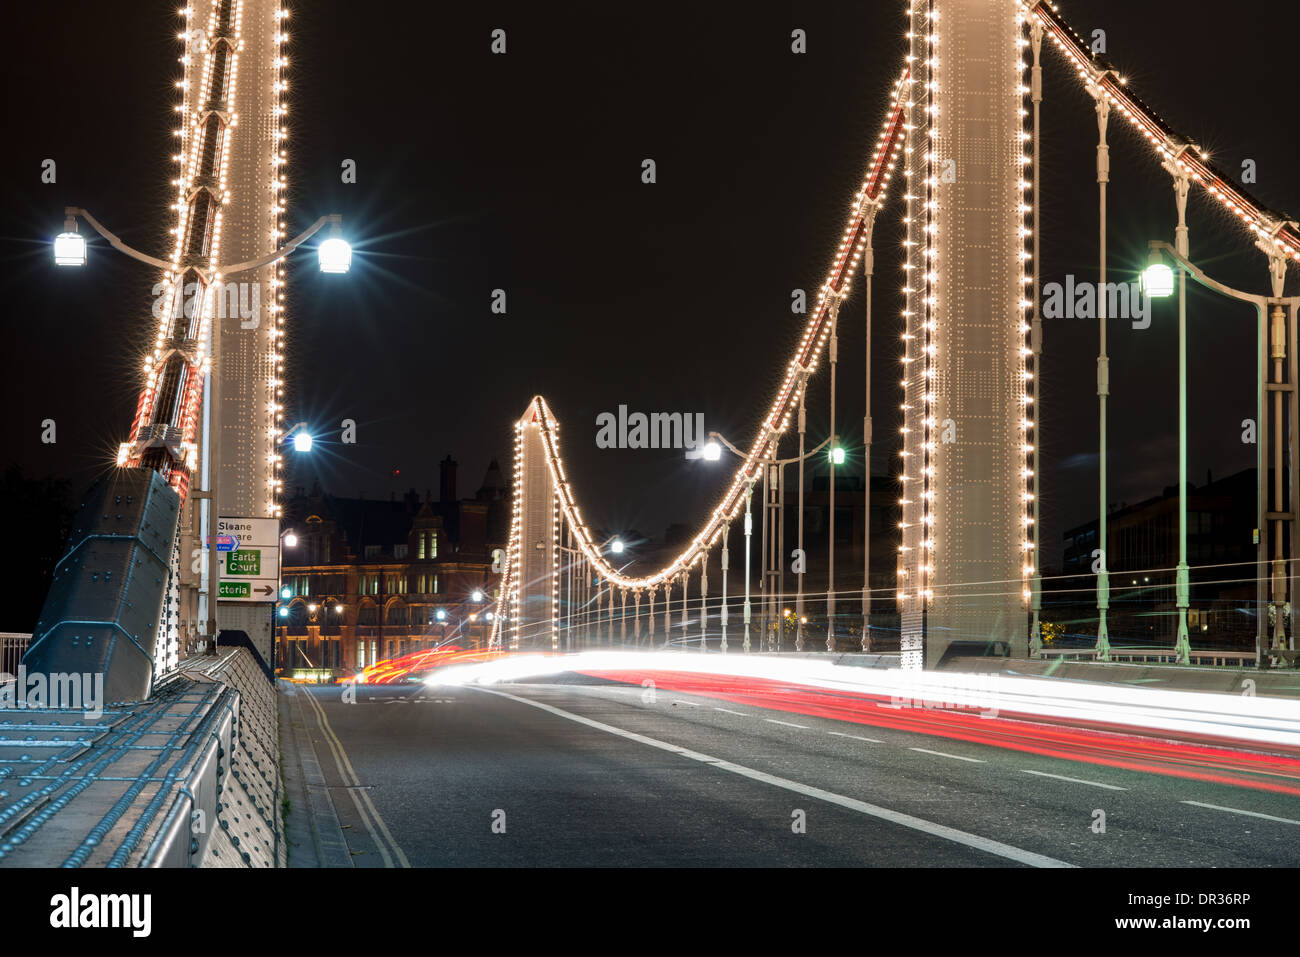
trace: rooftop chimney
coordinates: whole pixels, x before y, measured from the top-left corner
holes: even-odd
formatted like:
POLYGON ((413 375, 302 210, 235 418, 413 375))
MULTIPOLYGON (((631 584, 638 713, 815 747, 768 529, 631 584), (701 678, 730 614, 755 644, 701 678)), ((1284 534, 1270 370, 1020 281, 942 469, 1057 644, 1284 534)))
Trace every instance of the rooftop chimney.
POLYGON ((446 503, 456 501, 456 476, 457 464, 449 454, 440 464, 440 501, 446 503))

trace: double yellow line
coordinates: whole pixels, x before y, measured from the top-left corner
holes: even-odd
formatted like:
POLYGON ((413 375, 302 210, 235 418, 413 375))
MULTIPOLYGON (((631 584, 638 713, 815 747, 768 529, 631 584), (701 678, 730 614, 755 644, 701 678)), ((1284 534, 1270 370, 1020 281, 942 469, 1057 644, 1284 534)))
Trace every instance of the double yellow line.
POLYGON ((362 822, 378 850, 386 868, 398 867, 410 868, 409 860, 395 840, 372 801, 367 791, 362 786, 341 742, 333 731, 322 706, 311 691, 304 688, 297 692, 305 697, 317 714, 319 725, 330 748, 343 785, 350 793, 362 822))

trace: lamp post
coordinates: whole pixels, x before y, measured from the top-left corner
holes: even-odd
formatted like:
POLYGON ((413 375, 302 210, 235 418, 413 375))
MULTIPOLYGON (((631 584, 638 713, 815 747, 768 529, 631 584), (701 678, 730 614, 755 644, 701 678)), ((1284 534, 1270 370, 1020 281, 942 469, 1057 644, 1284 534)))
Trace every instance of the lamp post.
MULTIPOLYGON (((195 497, 208 502, 206 536, 208 547, 207 576, 207 637, 213 651, 216 647, 219 586, 216 540, 216 528, 219 515, 219 464, 218 445, 220 406, 220 329, 215 315, 211 321, 210 384, 206 398, 209 413, 206 424, 207 431, 208 461, 204 464, 208 475, 207 489, 195 497)), ((206 271, 216 276, 231 275, 264 267, 284 259, 300 245, 328 224, 331 228, 330 237, 319 247, 320 270, 329 273, 345 273, 350 269, 351 247, 340 235, 341 214, 329 214, 318 219, 304 231, 271 253, 253 260, 222 266, 211 264, 206 271)), ((86 261, 86 243, 76 229, 76 219, 82 218, 115 249, 132 258, 170 273, 177 273, 183 268, 179 260, 167 261, 150 256, 126 244, 85 209, 77 207, 65 207, 65 231, 54 239, 55 263, 61 266, 83 266, 86 261)))
MULTIPOLYGON (((1142 289, 1154 297, 1171 295, 1174 283, 1173 271, 1160 259, 1163 252, 1179 266, 1179 273, 1218 293, 1256 306, 1258 371, 1257 413, 1260 432, 1271 431, 1273 442, 1273 511, 1265 512, 1266 434, 1257 434, 1257 520, 1260 537, 1257 546, 1257 667, 1264 664, 1264 597, 1266 536, 1272 539, 1271 603, 1274 621, 1271 651, 1284 650, 1287 643, 1283 616, 1289 590, 1281 523, 1290 522, 1292 562, 1297 558, 1297 523, 1293 512, 1283 511, 1283 435, 1282 392, 1290 392, 1290 429, 1296 429, 1300 411, 1296 389, 1297 356, 1294 347, 1300 296, 1282 297, 1285 263, 1265 245, 1260 247, 1269 257, 1273 296, 1244 293, 1213 280, 1169 242, 1150 241, 1151 259, 1142 276, 1142 289), (1289 384, 1283 382, 1283 365, 1288 359, 1288 328, 1292 346, 1289 356, 1289 384), (1272 421, 1268 422, 1268 407, 1264 399, 1269 391, 1274 395, 1272 421), (1273 363, 1271 381, 1266 381, 1266 350, 1273 363), (1272 522, 1272 535, 1268 535, 1268 522, 1272 522)), ((1185 640, 1189 585, 1186 561, 1186 394, 1184 306, 1180 307, 1180 557, 1177 590, 1180 625, 1180 647, 1185 640)), ((1290 468, 1290 498, 1293 511, 1300 500, 1300 480, 1293 461, 1290 468)))
MULTIPOLYGON (((745 552, 746 558, 744 620, 746 627, 744 649, 750 651, 749 632, 751 617, 750 590, 750 560, 752 529, 752 490, 758 479, 756 475, 749 480, 746 492, 745 533, 746 539, 745 552)), ((802 463, 822 450, 831 441, 828 437, 808 452, 786 459, 764 459, 761 464, 763 470, 776 465, 778 489, 783 495, 785 466, 798 462, 802 473, 802 463)), ((745 454, 720 433, 711 430, 708 434, 710 440, 696 457, 711 461, 719 460, 723 446, 743 461, 745 454)), ((727 545, 727 526, 724 526, 723 561, 723 616, 722 621, 723 629, 722 650, 726 652, 726 618, 727 584, 726 573, 729 555, 727 545)), ((803 486, 800 482, 799 501, 800 526, 798 547, 802 550, 803 486)), ((802 576, 797 579, 800 594, 798 613, 802 619, 802 576)), ((797 631, 796 647, 801 649, 801 631, 797 631)), ((803 422, 801 397, 799 421, 803 422)), ((840 463, 844 460, 840 449, 840 463)))

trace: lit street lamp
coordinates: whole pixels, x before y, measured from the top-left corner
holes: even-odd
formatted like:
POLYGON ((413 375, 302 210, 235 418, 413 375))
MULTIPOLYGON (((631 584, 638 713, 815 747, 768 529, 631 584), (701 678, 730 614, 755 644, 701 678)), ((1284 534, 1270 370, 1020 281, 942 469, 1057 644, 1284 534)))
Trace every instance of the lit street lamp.
MULTIPOLYGON (((1257 422, 1260 429, 1271 431, 1273 442, 1273 509, 1266 513, 1267 434, 1257 436, 1257 518, 1259 534, 1257 545, 1257 667, 1264 667, 1266 622, 1264 592, 1268 523, 1272 522, 1271 602, 1273 617, 1272 652, 1286 649, 1285 611, 1289 578, 1283 552, 1282 522, 1290 521, 1292 562, 1297 558, 1300 535, 1293 511, 1287 514, 1283 507, 1283 391, 1289 391, 1291 430, 1295 430, 1300 404, 1295 389, 1297 362, 1295 343, 1300 296, 1283 297, 1285 262, 1263 246, 1270 259, 1273 295, 1269 297, 1242 292, 1211 279, 1185 255, 1185 235, 1180 228, 1181 250, 1166 242, 1150 241, 1150 261, 1142 276, 1143 289, 1153 296, 1173 294, 1173 271, 1162 261, 1162 252, 1175 261, 1181 273, 1199 284, 1230 298, 1254 304, 1257 310, 1257 422), (1283 363, 1289 359, 1291 389, 1283 383, 1283 363), (1269 392, 1273 397, 1271 421, 1265 398, 1269 392), (1266 359, 1272 358, 1272 377, 1266 376, 1266 359), (1290 356, 1287 351, 1289 310, 1290 356)), ((1190 587, 1187 553, 1186 453, 1187 449, 1187 408, 1185 282, 1179 288, 1180 299, 1179 374, 1179 560, 1176 583, 1178 625, 1177 656, 1180 663, 1190 662, 1190 647, 1187 623, 1190 587)), ((1300 479, 1294 467, 1294 448, 1291 452, 1290 485, 1292 511, 1300 497, 1300 479)))
MULTIPOLYGON (((745 631, 744 650, 748 652, 750 648, 751 603, 750 598, 750 559, 752 532, 752 492, 757 476, 749 480, 746 492, 745 533, 746 540, 745 549, 746 561, 744 615, 745 631)), ((737 447, 718 432, 709 432, 710 440, 703 448, 703 459, 714 461, 719 457, 723 446, 743 460, 745 456, 737 447), (710 447, 717 450, 716 455, 710 455, 710 447)), ((728 525, 724 525, 722 572, 723 576, 722 615, 722 651, 726 650, 728 548, 727 543, 728 525)), ((763 468, 774 465, 779 467, 777 483, 780 490, 784 487, 783 472, 786 465, 804 460, 814 455, 827 445, 830 439, 826 439, 804 455, 785 459, 769 459, 762 461, 763 468)), ((802 610, 802 576, 798 579, 799 587, 799 609, 802 610)), ((801 484, 800 491, 799 512, 802 517, 803 504, 801 484)), ((798 545, 802 549, 802 536, 798 545)))
MULTIPOLYGON (((207 636, 214 650, 217 635, 218 555, 213 533, 219 514, 219 488, 220 468, 217 437, 220 433, 220 328, 215 318, 211 325, 211 347, 209 351, 211 387, 205 397, 209 411, 206 470, 208 474, 208 489, 194 497, 204 499, 208 502, 206 538, 209 542, 207 566, 207 636)), ((216 276, 229 276, 271 265, 285 258, 300 245, 328 224, 331 228, 330 238, 320 245, 320 265, 323 272, 338 273, 346 272, 350 266, 351 249, 339 234, 342 220, 341 214, 330 214, 320 218, 300 234, 270 253, 257 259, 228 265, 209 264, 207 271, 216 276)), ((53 245, 56 265, 82 266, 86 259, 86 243, 76 230, 76 219, 82 218, 113 247, 127 256, 171 274, 178 274, 185 266, 179 259, 163 260, 134 249, 105 227, 84 208, 65 206, 65 231, 56 236, 53 245)))

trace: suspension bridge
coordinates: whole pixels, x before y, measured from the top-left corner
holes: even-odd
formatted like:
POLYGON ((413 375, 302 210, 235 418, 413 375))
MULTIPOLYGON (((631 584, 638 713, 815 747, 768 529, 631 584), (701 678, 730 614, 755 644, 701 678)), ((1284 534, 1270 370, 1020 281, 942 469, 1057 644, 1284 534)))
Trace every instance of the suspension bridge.
MULTIPOLYGON (((114 474, 87 497, 23 665, 32 672, 102 674, 109 709, 75 722, 73 741, 57 708, 34 713, 0 702, 0 726, 21 725, 22 741, 0 728, 0 860, 7 863, 283 865, 281 727, 294 803, 338 839, 316 842, 318 864, 371 851, 389 867, 410 864, 402 843, 443 864, 457 849, 427 851, 427 780, 438 779, 456 809, 478 798, 489 762, 463 761, 464 753, 556 754, 564 785, 539 796, 529 766, 496 787, 561 829, 574 799, 611 780, 609 754, 643 775, 645 746, 687 763, 677 795, 655 806, 700 815, 699 845, 726 860, 750 821, 772 815, 773 792, 834 806, 816 860, 846 860, 840 834, 857 834, 849 863, 890 848, 940 863, 1114 863, 1106 851, 1060 847, 1061 783, 1132 794, 1164 821, 1164 790, 1137 793, 1152 773, 1178 779, 1196 833, 1233 832, 1201 860, 1293 863, 1292 844, 1268 838, 1277 802, 1300 794, 1294 709, 1283 701, 1242 699, 1233 673, 1188 672, 1164 687, 1059 687, 1020 675, 994 696, 974 675, 947 689, 930 673, 958 645, 1024 659, 1042 650, 1040 502, 1053 488, 1041 475, 1038 378, 1042 351, 1039 129, 1049 55, 1095 102, 1100 334, 1097 379, 1101 459, 1097 658, 1109 657, 1106 545, 1106 198, 1112 118, 1129 125, 1174 186, 1175 243, 1152 246, 1155 264, 1230 295, 1188 259, 1186 200, 1197 193, 1233 215, 1243 247, 1262 253, 1272 294, 1258 298, 1258 387, 1257 615, 1260 663, 1294 658, 1290 563, 1296 554, 1296 325, 1300 299, 1283 297, 1288 263, 1300 260, 1298 224, 1262 206, 1137 98, 1124 78, 1044 0, 917 0, 908 7, 907 52, 881 110, 881 127, 818 296, 791 356, 770 356, 781 382, 712 510, 676 554, 654 567, 625 574, 584 512, 561 450, 560 423, 544 396, 533 396, 514 425, 513 499, 485 665, 527 684, 553 665, 607 683, 589 695, 569 687, 461 690, 470 680, 432 680, 433 695, 387 695, 382 702, 430 706, 399 728, 375 707, 338 736, 329 722, 357 690, 272 692, 273 596, 226 596, 218 581, 219 520, 279 525, 284 417, 285 256, 337 216, 287 238, 287 11, 278 0, 195 0, 182 9, 171 253, 161 260, 133 251, 85 210, 71 206, 55 255, 71 266, 86 261, 77 220, 159 271, 162 304, 147 336, 138 405, 114 474), (769 624, 788 600, 773 571, 786 561, 781 469, 796 461, 802 503, 809 389, 827 385, 834 429, 839 316, 860 273, 867 295, 866 447, 873 445, 870 369, 876 219, 896 213, 904 226, 903 277, 896 587, 874 594, 865 563, 855 642, 871 651, 873 605, 899 610, 901 669, 769 656, 659 655, 660 648, 753 651, 749 564, 754 494, 764 515, 758 642, 772 650, 769 624), (963 817, 929 821, 916 774, 961 794, 1005 793, 963 817), (579 627, 599 645, 644 644, 656 654, 555 665, 554 657, 494 653, 568 650, 579 627), (401 801, 369 796, 345 749, 375 778, 429 761, 401 801), (728 590, 731 538, 744 515, 745 597, 738 624, 728 590), (222 307, 229 288, 245 282, 270 290, 263 322, 222 307), (1049 733, 989 714, 1000 700, 1058 725, 1049 733), (1006 806, 1038 787, 1021 831, 1006 834, 1006 806), (682 725, 654 696, 657 687, 702 716, 682 725), (748 766, 742 749, 757 736, 775 757, 767 769, 748 766), (862 775, 862 744, 879 746, 889 773, 862 775), (1156 729, 1152 739, 1105 733, 1088 722, 1156 729), (1262 831, 1246 844, 1228 822, 1243 813, 1262 831), (393 836, 382 815, 419 809, 393 836), (937 696, 944 707, 916 715, 910 702, 937 696), (711 591, 710 556, 720 556, 718 591, 711 591), (1061 761, 1098 766, 1060 776, 1061 761), (354 811, 334 803, 327 790, 351 796, 354 811), (849 733, 848 726, 872 725, 879 738, 849 733), (947 737, 942 752, 911 743, 947 737), (615 735, 614 747, 592 745, 592 735, 615 735), (313 748, 328 740, 334 765, 313 748)), ((805 586, 796 574, 794 648, 836 650, 834 569, 829 569, 826 636, 804 629, 805 586)), ((1188 661, 1186 554, 1179 563, 1177 657, 1188 661)), ((626 845, 583 834, 571 843, 582 860, 626 845)), ((320 247, 322 269, 344 272, 347 256, 335 235, 320 247)), ((1292 691, 1265 674, 1260 699, 1292 691)), ((793 540, 803 557, 802 517, 793 540)))
MULTIPOLYGON (((1297 223, 1268 210, 1212 166, 1203 150, 1163 121, 1130 90, 1126 79, 1067 24, 1053 3, 992 0, 974 11, 968 2, 936 0, 911 5, 908 51, 828 273, 772 402, 716 507, 680 553, 655 570, 627 576, 612 564, 583 513, 560 451, 558 422, 543 396, 534 397, 515 426, 514 510, 492 640, 497 647, 558 649, 574 615, 602 617, 607 641, 626 640, 629 617, 634 641, 654 643, 656 604, 664 610, 664 631, 670 629, 670 606, 680 609, 684 634, 693 590, 700 648, 712 630, 727 651, 729 602, 709 603, 708 554, 721 546, 726 582, 729 532, 761 482, 767 496, 781 447, 797 437, 802 501, 806 393, 820 365, 828 364, 833 434, 838 315, 859 269, 867 286, 867 411, 863 444, 872 446, 870 373, 873 230, 894 176, 901 173, 904 244, 902 443, 897 477, 901 510, 895 592, 873 596, 863 570, 861 647, 871 650, 869 618, 872 603, 894 602, 900 611, 902 664, 911 669, 935 666, 954 643, 1022 658, 1041 649, 1040 493, 1036 388, 1042 345, 1039 251, 1039 135, 1045 47, 1089 94, 1096 106, 1100 333, 1097 385, 1101 422, 1099 515, 1107 515, 1105 456, 1109 378, 1105 339, 1107 308, 1106 203, 1112 113, 1145 140, 1150 160, 1168 171, 1177 198, 1179 267, 1198 274, 1187 260, 1186 197, 1193 188, 1236 216, 1242 241, 1263 252, 1273 293, 1260 307, 1260 429, 1273 431, 1274 501, 1265 504, 1268 443, 1259 443, 1259 646, 1265 655, 1264 621, 1274 620, 1271 652, 1287 651, 1291 643, 1288 556, 1296 555, 1295 469, 1284 491, 1282 438, 1295 421, 1295 301, 1282 299, 1287 262, 1300 260, 1297 223), (943 426, 956 426, 960 440, 940 442, 943 426), (1265 310, 1274 325, 1265 337, 1265 310)), ((1101 521, 1097 657, 1109 657, 1106 522, 1101 521)), ((1178 568, 1179 660, 1188 661, 1186 553, 1178 568)), ((784 556, 764 546, 761 579, 766 587, 784 556)), ((763 618, 769 622, 789 596, 763 594, 763 618)), ((803 596, 800 580, 794 642, 803 648, 803 596)), ((743 611, 744 648, 750 649, 751 605, 747 595, 743 611)))

